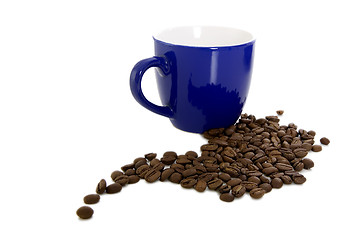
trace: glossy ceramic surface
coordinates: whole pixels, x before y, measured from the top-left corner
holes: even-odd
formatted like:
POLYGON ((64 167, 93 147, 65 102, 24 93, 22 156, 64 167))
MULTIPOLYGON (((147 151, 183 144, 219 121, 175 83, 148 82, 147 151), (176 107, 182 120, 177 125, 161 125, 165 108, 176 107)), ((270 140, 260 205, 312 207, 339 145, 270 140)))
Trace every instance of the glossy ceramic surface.
POLYGON ((178 45, 162 41, 154 37, 155 47, 155 57, 143 60, 136 64, 132 71, 130 79, 131 90, 134 97, 142 106, 158 114, 168 117, 174 126, 182 130, 191 132, 200 133, 212 128, 226 127, 236 122, 240 115, 246 100, 250 84, 252 70, 255 41, 252 39, 240 45, 207 47, 203 46, 195 46, 178 45), (157 106, 148 101, 143 94, 141 88, 141 80, 144 73, 149 67, 157 67, 156 76, 160 96, 163 106, 157 106))

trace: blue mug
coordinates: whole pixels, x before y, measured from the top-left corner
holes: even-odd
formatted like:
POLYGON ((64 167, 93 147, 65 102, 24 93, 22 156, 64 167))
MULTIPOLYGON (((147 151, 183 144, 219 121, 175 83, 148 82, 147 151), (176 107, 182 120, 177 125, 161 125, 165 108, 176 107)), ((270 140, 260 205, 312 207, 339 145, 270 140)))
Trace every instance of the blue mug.
POLYGON ((240 116, 247 97, 251 79, 255 41, 252 35, 245 31, 231 28, 207 26, 203 27, 179 27, 166 30, 153 37, 155 44, 155 56, 142 60, 135 65, 130 75, 130 87, 133 96, 142 106, 153 112, 169 118, 173 125, 180 130, 197 133, 201 133, 209 129, 227 127, 235 123, 240 116), (151 67, 156 67, 156 78, 161 101, 164 106, 158 106, 147 100, 142 91, 141 84, 143 74, 151 67))

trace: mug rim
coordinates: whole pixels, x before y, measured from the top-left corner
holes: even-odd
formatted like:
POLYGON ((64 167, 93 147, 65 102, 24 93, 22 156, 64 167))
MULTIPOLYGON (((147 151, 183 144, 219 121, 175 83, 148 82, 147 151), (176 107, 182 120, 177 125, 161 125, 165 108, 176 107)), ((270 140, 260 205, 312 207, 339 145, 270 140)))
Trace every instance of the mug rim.
POLYGON ((173 46, 180 46, 184 47, 216 49, 248 45, 254 43, 256 39, 255 39, 254 35, 247 31, 240 29, 231 27, 215 26, 206 26, 180 26, 168 28, 161 31, 157 34, 152 36, 155 42, 158 42, 166 45, 173 46), (203 31, 205 31, 205 35, 209 35, 200 39, 203 31), (238 37, 234 40, 231 40, 230 37, 238 37), (190 34, 194 35, 189 37, 193 39, 185 38, 190 36, 188 35, 190 34), (178 37, 182 37, 182 39, 175 39, 178 37), (222 33, 223 35, 219 36, 217 35, 222 33), (226 36, 221 39, 224 34, 226 36), (187 37, 182 35, 187 34, 187 37), (180 33, 184 34, 179 36, 180 33), (194 36, 196 34, 199 36, 194 36))

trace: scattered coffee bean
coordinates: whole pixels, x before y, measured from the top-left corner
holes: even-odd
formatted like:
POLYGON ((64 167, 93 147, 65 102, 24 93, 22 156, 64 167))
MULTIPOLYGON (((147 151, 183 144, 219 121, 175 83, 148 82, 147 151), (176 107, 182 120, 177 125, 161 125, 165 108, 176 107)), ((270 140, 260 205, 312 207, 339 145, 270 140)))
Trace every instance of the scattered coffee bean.
POLYGON ((282 110, 278 110, 275 112, 279 115, 283 115, 284 111, 282 110))
POLYGON ((172 173, 173 174, 175 171, 175 170, 171 168, 168 168, 163 171, 162 172, 160 177, 160 181, 162 181, 162 182, 168 179, 172 173))
POLYGON ((223 201, 228 202, 232 202, 234 200, 234 196, 232 194, 228 193, 223 193, 220 195, 220 199, 223 201))
POLYGON ((83 219, 87 219, 91 218, 94 212, 93 209, 87 206, 83 206, 79 208, 76 212, 76 213, 79 217, 79 218, 83 219))
POLYGON ((320 139, 320 143, 324 145, 328 145, 330 142, 330 140, 328 138, 324 137, 320 139))
POLYGON ((145 175, 144 177, 147 182, 152 183, 156 181, 160 178, 161 174, 161 172, 155 169, 149 169, 145 175))
POLYGON ((99 194, 103 194, 105 192, 106 188, 106 181, 103 179, 101 179, 101 180, 98 184, 96 188, 96 193, 99 194))
POLYGON ((238 185, 233 187, 231 192, 232 194, 233 195, 238 198, 244 195, 246 191, 246 190, 245 186, 244 186, 240 184, 241 185, 238 185))
POLYGON ((313 145, 312 147, 312 151, 315 152, 320 152, 322 150, 322 146, 320 145, 313 145))
POLYGON ((123 172, 117 170, 113 172, 112 171, 111 178, 114 182, 116 178, 117 177, 121 175, 123 175, 123 172))
POLYGON ((118 183, 112 183, 114 184, 109 184, 111 185, 107 186, 106 191, 108 194, 112 194, 120 192, 122 189, 122 185, 118 183))
POLYGON ((206 190, 207 184, 206 182, 202 180, 198 180, 195 186, 195 190, 199 192, 204 192, 206 190))
POLYGON ((303 160, 302 158, 303 165, 304 163, 304 168, 307 169, 312 169, 310 168, 314 167, 314 163, 311 159, 305 158, 303 160))
POLYGON ((265 195, 265 190, 261 188, 255 188, 250 191, 250 196, 255 199, 259 199, 259 198, 263 197, 264 193, 265 195))
POLYGON ((101 197, 97 194, 88 194, 90 195, 86 195, 83 200, 85 204, 95 204, 99 202, 100 198, 101 197))
POLYGON ((294 175, 292 178, 295 184, 303 184, 306 180, 306 179, 303 175, 299 174, 300 175, 294 175))
POLYGON ((279 178, 275 178, 271 180, 271 186, 274 188, 278 188, 278 189, 282 187, 283 185, 283 183, 281 179, 279 178))
POLYGON ((155 153, 147 153, 149 154, 145 154, 144 157, 148 160, 150 161, 156 158, 157 154, 155 153))
POLYGON ((271 184, 267 183, 263 183, 258 186, 263 189, 264 189, 266 193, 270 192, 272 189, 272 188, 271 184))
POLYGON ((140 178, 139 176, 135 175, 131 175, 130 177, 129 175, 128 182, 129 184, 133 184, 139 182, 140 178))
POLYGON ((187 179, 183 179, 180 183, 182 187, 187 188, 193 188, 194 186, 197 182, 197 180, 190 178, 185 178, 187 179))
POLYGON ((182 179, 182 175, 180 173, 176 172, 175 172, 169 177, 169 181, 174 183, 178 183, 176 184, 180 183, 180 182, 182 179))

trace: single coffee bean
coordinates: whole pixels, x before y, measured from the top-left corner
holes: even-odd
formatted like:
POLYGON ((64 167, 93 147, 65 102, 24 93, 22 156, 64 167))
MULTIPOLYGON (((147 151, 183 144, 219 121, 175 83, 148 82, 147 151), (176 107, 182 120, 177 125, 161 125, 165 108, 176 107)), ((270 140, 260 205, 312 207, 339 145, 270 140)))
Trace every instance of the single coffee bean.
POLYGON ((232 179, 228 181, 227 180, 227 185, 231 186, 232 187, 236 186, 237 185, 241 184, 242 180, 238 178, 234 178, 232 179))
POLYGON ((152 168, 158 171, 162 171, 163 170, 165 166, 162 162, 160 162, 153 164, 153 167, 152 168))
MULTIPOLYGON (((128 164, 121 167, 122 171, 126 172, 126 170, 131 169, 135 167, 135 164, 133 163, 129 164, 128 164)), ((115 171, 112 173, 118 172, 120 171, 115 171)))
POLYGON ((223 193, 220 195, 220 199, 223 201, 228 202, 232 202, 234 200, 234 196, 232 194, 228 193, 223 193))
POLYGON ((125 175, 121 175, 119 176, 116 178, 115 178, 114 182, 115 182, 123 186, 125 186, 129 181, 129 176, 125 175))
POLYGON ((306 149, 300 148, 298 148, 293 151, 296 157, 301 158, 305 157, 307 154, 307 153, 306 149))
POLYGON ((288 171, 293 170, 293 167, 291 165, 282 163, 276 163, 275 166, 279 171, 288 171))
POLYGON ((190 158, 194 159, 198 157, 198 154, 194 151, 189 151, 184 154, 189 158, 190 158))
POLYGON ((231 192, 232 194, 233 195, 238 198, 244 195, 246 191, 246 190, 245 186, 244 186, 240 184, 241 185, 238 185, 233 187, 231 192))
POLYGON ((184 165, 189 164, 193 163, 192 162, 192 160, 190 160, 185 156, 186 157, 181 157, 181 159, 179 155, 178 158, 176 161, 176 163, 184 165))
POLYGON ((193 188, 194 186, 197 182, 197 180, 190 178, 185 178, 187 179, 183 179, 180 183, 183 188, 193 188))
POLYGON ((312 130, 308 131, 308 134, 312 136, 315 136, 316 134, 316 132, 312 130))
POLYGON ((261 176, 259 177, 262 183, 270 183, 270 179, 269 178, 264 176, 261 176))
POLYGON ((280 176, 280 178, 284 184, 291 184, 292 182, 292 181, 291 177, 287 175, 282 175, 284 176, 280 176))
POLYGON ((307 169, 312 169, 310 168, 314 167, 314 162, 310 159, 306 158, 305 157, 302 161, 304 165, 304 168, 307 169))
POLYGON ((320 140, 320 143, 324 145, 328 145, 330 142, 330 140, 328 138, 324 137, 323 136, 320 140))
POLYGON ((301 148, 305 149, 306 151, 310 151, 312 149, 312 145, 309 143, 303 143, 301 146, 301 148))
POLYGON ((84 203, 87 204, 95 204, 99 202, 100 198, 101 197, 97 194, 88 194, 90 195, 86 195, 83 199, 84 203))
POLYGON ((156 159, 152 159, 150 162, 150 166, 153 167, 157 164, 160 163, 160 160, 155 158, 156 159))
POLYGON ((218 147, 218 145, 216 144, 206 144, 201 146, 201 151, 215 151, 218 147))
POLYGON ((138 169, 140 166, 144 165, 147 165, 147 160, 144 158, 137 158, 140 160, 137 160, 134 167, 136 168, 134 169, 138 169))
POLYGON ((174 173, 170 175, 169 180, 169 181, 173 183, 178 183, 176 184, 180 183, 181 179, 182 181, 182 175, 180 173, 176 172, 174 172, 174 173))
POLYGON ((282 110, 278 110, 275 112, 279 115, 283 115, 284 111, 282 110))
POLYGON ((300 160, 298 161, 297 161, 293 163, 293 168, 294 166, 295 171, 302 171, 304 169, 304 165, 302 161, 300 160))
POLYGON ((155 169, 149 169, 147 173, 146 173, 144 177, 145 179, 148 183, 152 183, 156 181, 160 178, 161 174, 161 172, 155 169))
POLYGON ((140 178, 144 178, 145 175, 150 168, 150 166, 146 164, 147 165, 143 165, 136 169, 136 173, 140 178))
POLYGON ((111 185, 107 186, 106 191, 108 194, 112 194, 120 192, 122 189, 122 185, 118 183, 112 183, 114 184, 109 184, 111 185))
POLYGON ((313 145, 312 147, 312 151, 315 152, 320 152, 322 150, 322 146, 320 145, 313 145))
POLYGON ((247 181, 242 181, 241 185, 242 185, 247 189, 245 190, 249 191, 253 189, 258 187, 258 185, 256 183, 247 181))
POLYGON ((147 153, 149 154, 145 154, 144 157, 148 160, 150 161, 156 158, 157 154, 155 153, 147 153))
POLYGON ((206 182, 202 180, 198 180, 195 186, 195 190, 199 192, 204 192, 206 190, 207 184, 206 182))
POLYGON ((217 191, 221 193, 229 193, 231 191, 232 187, 226 184, 224 184, 218 188, 217 191))
POLYGON ((119 175, 123 175, 123 172, 117 170, 113 172, 112 171, 111 178, 113 181, 114 181, 116 177, 121 176, 119 175))
POLYGON ((168 179, 172 173, 173 174, 175 171, 175 170, 171 168, 168 168, 163 171, 162 172, 160 177, 160 181, 162 181, 162 182, 168 179))
POLYGON ((185 171, 185 167, 183 165, 175 163, 176 164, 173 164, 169 167, 172 168, 177 172, 181 173, 185 171))
POLYGON ((139 176, 135 175, 131 175, 130 177, 129 175, 128 182, 129 184, 133 184, 139 182, 140 178, 139 176))
POLYGON ((264 189, 266 193, 270 192, 272 189, 272 188, 271 184, 267 183, 263 183, 258 186, 263 189, 264 189))
POLYGON ((129 176, 137 174, 135 173, 137 172, 133 169, 128 169, 127 171, 126 169, 125 175, 129 176))
POLYGON ((253 182, 259 185, 261 182, 260 178, 255 176, 252 176, 248 178, 249 183, 250 182, 253 182))
POLYGON ((206 184, 208 184, 208 188, 211 190, 215 190, 220 187, 223 183, 224 182, 220 179, 215 179, 210 181, 206 184))
POLYGON ((263 169, 262 171, 265 175, 269 175, 273 173, 278 172, 278 169, 277 168, 272 166, 273 167, 268 167, 263 169))
POLYGON ((210 181, 211 179, 212 181, 213 175, 210 173, 205 173, 201 174, 198 178, 198 180, 202 180, 206 182, 206 183, 210 181))
POLYGON ((274 177, 271 181, 271 186, 274 188, 278 188, 278 189, 282 187, 283 185, 283 183, 281 179, 277 177, 275 179, 274 177))
POLYGON ((229 174, 225 173, 220 173, 219 176, 219 178, 225 182, 229 181, 230 179, 231 181, 231 176, 229 174))
POLYGON ((292 176, 292 178, 295 184, 303 184, 306 180, 306 179, 303 175, 299 174, 300 175, 296 175, 292 176))
POLYGON ((264 189, 260 188, 255 188, 250 191, 250 196, 255 199, 259 199, 259 198, 263 197, 266 191, 264 189))
POLYGON ((83 219, 87 219, 91 218, 94 212, 93 209, 87 206, 83 206, 79 208, 76 212, 76 214, 77 214, 79 218, 83 219))
POLYGON ((106 189, 106 185, 107 185, 105 180, 103 179, 101 179, 96 188, 96 193, 101 194, 103 194, 104 193, 106 189))
POLYGON ((174 163, 176 159, 176 157, 174 156, 169 155, 171 156, 165 156, 160 159, 162 163, 166 165, 170 165, 174 163))
POLYGON ((185 178, 196 174, 197 173, 195 168, 192 168, 188 169, 182 172, 183 177, 185 178))

